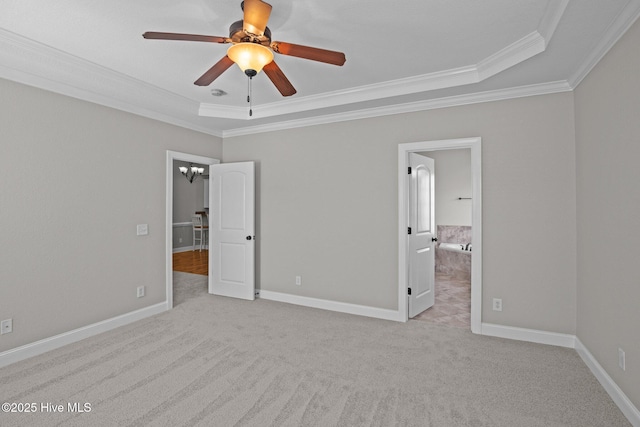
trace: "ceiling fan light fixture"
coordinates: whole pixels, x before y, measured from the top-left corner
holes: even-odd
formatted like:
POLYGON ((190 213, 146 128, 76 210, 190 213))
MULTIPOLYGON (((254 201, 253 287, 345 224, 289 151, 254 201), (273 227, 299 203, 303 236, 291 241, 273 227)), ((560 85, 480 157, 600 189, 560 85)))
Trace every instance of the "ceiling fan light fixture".
POLYGON ((241 70, 247 74, 247 70, 253 70, 255 74, 259 73, 263 68, 265 66, 273 61, 273 52, 267 47, 260 44, 249 42, 242 42, 230 46, 227 52, 227 56, 235 63, 239 66, 241 70))

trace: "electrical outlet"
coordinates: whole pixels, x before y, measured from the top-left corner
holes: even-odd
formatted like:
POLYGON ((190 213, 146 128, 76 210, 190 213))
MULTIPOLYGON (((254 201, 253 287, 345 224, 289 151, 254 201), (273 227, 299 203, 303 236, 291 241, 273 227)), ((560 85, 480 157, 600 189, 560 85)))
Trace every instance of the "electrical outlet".
POLYGON ((178 239, 180 244, 181 242, 182 244, 182 238, 181 237, 178 239))
POLYGON ((295 280, 295 284, 300 286, 301 284, 301 276, 296 276, 295 280))
POLYGON ((501 312, 502 310, 502 299, 497 298, 493 298, 493 311, 496 311, 501 312))
POLYGON ((137 287, 137 297, 140 298, 145 296, 145 286, 141 286, 137 287))
POLYGON ((12 323, 12 319, 5 319, 7 320, 2 320, 0 323, 0 334, 4 334, 11 333, 13 329, 12 323))
POLYGON ((139 236, 144 235, 148 235, 148 224, 138 224, 137 227, 137 235, 139 236))
POLYGON ((626 368, 625 357, 625 353, 623 349, 619 348, 618 349, 619 366, 624 372, 626 368))

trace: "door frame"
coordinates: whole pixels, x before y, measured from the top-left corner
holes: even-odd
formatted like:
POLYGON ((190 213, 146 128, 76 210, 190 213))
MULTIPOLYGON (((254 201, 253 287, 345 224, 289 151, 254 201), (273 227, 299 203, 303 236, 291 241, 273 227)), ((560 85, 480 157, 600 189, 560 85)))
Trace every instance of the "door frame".
POLYGON ((173 309, 173 268, 172 264, 173 254, 173 184, 175 169, 173 164, 174 160, 203 164, 209 166, 220 163, 219 159, 186 153, 167 150, 166 155, 166 211, 165 216, 166 220, 165 225, 165 261, 166 301, 167 309, 173 309))
POLYGON ((407 234, 408 220, 408 197, 407 172, 409 164, 408 153, 413 152, 420 152, 459 149, 470 149, 471 153, 472 199, 472 238, 473 244, 471 274, 471 332, 481 334, 482 308, 482 218, 481 165, 481 137, 471 137, 458 139, 427 141, 398 144, 398 260, 398 306, 399 316, 402 321, 408 321, 408 302, 407 298, 408 280, 408 238, 407 234))

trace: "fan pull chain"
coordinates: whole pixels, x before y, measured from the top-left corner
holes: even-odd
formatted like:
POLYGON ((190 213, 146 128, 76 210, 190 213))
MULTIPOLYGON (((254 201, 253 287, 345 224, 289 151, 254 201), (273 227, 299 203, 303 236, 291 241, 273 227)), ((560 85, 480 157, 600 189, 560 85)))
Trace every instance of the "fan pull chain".
POLYGON ((248 92, 247 101, 249 104, 249 115, 251 118, 252 114, 252 76, 249 76, 248 87, 248 92))

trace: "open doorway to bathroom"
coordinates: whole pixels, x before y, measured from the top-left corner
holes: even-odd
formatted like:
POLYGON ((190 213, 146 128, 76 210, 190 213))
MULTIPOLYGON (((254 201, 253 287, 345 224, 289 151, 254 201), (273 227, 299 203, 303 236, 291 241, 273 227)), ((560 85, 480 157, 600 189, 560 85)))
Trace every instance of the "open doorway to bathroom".
POLYGON ((471 254, 473 249, 472 234, 472 194, 471 149, 460 149, 431 151, 418 153, 434 160, 435 174, 435 220, 437 241, 435 247, 435 304, 412 319, 444 325, 470 329, 471 297, 471 254))
MULTIPOLYGON (((414 297, 410 294, 411 282, 410 275, 417 270, 411 270, 411 255, 407 230, 410 222, 409 203, 411 175, 406 175, 412 153, 425 153, 438 158, 437 152, 465 150, 463 155, 468 159, 465 167, 466 175, 470 169, 471 183, 470 194, 457 193, 446 196, 447 190, 441 191, 451 202, 468 204, 471 212, 471 224, 445 224, 454 221, 453 216, 438 219, 437 210, 433 215, 439 225, 463 226, 470 227, 471 238, 469 242, 465 241, 465 250, 470 258, 470 285, 466 285, 467 293, 470 286, 470 328, 473 333, 481 333, 482 325, 482 180, 481 137, 471 137, 456 139, 403 143, 398 145, 398 258, 399 262, 398 279, 398 296, 399 318, 405 321, 409 319, 409 300, 414 297), (470 243, 471 250, 467 252, 466 243, 470 243)), ((439 171, 437 162, 434 166, 436 183, 438 183, 439 171)), ((451 229, 453 236, 444 238, 452 238, 462 230, 451 229)), ((437 303, 439 289, 435 284, 435 298, 437 303)), ((429 270, 435 273, 435 258, 429 270)), ((453 175, 463 175, 453 168, 453 175)), ((437 251, 434 244, 428 250, 437 251)), ((440 240, 438 243, 453 243, 440 240)), ((433 225, 437 235, 437 226, 433 225)), ((437 204, 438 194, 434 203, 437 204)), ((443 183, 447 182, 445 175, 443 183)), ((462 235, 457 238, 467 238, 462 235)), ((447 153, 440 155, 447 157, 447 153)), ((447 208, 446 203, 443 208, 447 208)))

